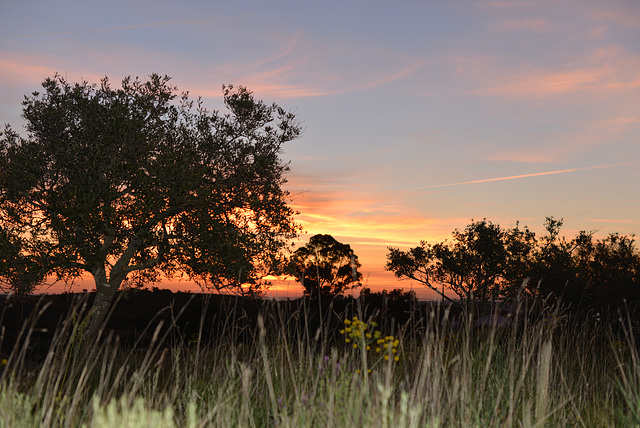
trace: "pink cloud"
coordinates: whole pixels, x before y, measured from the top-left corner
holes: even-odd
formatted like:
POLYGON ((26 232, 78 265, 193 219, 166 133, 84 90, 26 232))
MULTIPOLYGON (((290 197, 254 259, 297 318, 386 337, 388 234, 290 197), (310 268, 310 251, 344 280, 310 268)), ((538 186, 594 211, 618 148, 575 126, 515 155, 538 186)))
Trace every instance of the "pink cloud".
POLYGON ((511 75, 507 78, 506 82, 475 91, 476 95, 483 95, 527 97, 541 97, 579 91, 592 90, 603 86, 607 86, 606 81, 612 77, 613 71, 604 67, 599 68, 568 70, 564 71, 542 70, 511 75))
POLYGON ((589 55, 558 67, 541 69, 524 72, 514 72, 504 69, 500 69, 485 61, 480 68, 476 68, 475 76, 469 72, 458 72, 463 77, 473 78, 483 88, 472 90, 473 94, 485 96, 540 98, 576 93, 586 93, 609 94, 622 91, 635 90, 640 89, 640 56, 627 53, 620 47, 615 45, 598 49, 589 55))
POLYGON ((40 83, 45 77, 53 75, 56 71, 54 67, 46 65, 34 58, 30 58, 23 55, 19 55, 7 53, 3 53, 0 57, 0 68, 2 71, 0 81, 6 82, 10 84, 23 83, 40 83))

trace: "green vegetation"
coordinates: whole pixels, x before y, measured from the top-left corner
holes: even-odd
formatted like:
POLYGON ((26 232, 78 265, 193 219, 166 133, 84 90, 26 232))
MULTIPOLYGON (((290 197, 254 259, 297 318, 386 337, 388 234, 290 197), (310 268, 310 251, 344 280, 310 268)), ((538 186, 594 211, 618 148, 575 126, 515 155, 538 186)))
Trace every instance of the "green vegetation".
POLYGON ((70 308, 69 316, 59 325, 48 351, 37 359, 29 349, 45 307, 33 312, 11 354, 3 357, 0 378, 0 427, 193 427, 264 426, 411 427, 564 426, 575 427, 636 426, 640 421, 640 358, 630 317, 610 320, 593 313, 576 323, 562 311, 532 310, 514 312, 512 327, 472 328, 473 320, 464 315, 457 317, 438 305, 411 320, 400 327, 367 308, 352 306, 338 316, 330 307, 316 329, 308 327, 318 320, 305 299, 294 308, 278 301, 267 304, 251 328, 241 322, 247 317, 245 309, 227 310, 226 329, 214 337, 206 337, 202 324, 198 334, 183 337, 176 328, 151 327, 149 343, 123 347, 115 336, 107 332, 86 356, 72 352, 73 343, 65 339, 78 327, 71 319, 84 311, 81 299, 70 308), (365 346, 382 341, 380 356, 365 346))

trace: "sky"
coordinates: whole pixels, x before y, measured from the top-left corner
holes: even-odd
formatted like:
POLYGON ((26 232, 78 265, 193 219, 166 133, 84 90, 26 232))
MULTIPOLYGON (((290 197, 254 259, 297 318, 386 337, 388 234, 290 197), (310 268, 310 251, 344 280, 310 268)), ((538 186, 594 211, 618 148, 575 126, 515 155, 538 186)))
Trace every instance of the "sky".
MULTIPOLYGON (((581 230, 594 231, 599 238, 615 232, 628 235, 640 232, 640 2, 636 0, 482 0, 414 1, 405 0, 245 1, 90 1, 0 0, 0 121, 22 130, 21 107, 23 96, 39 89, 41 81, 57 72, 69 80, 97 82, 106 75, 114 85, 126 76, 169 75, 180 90, 202 97, 207 108, 222 109, 222 84, 246 85, 258 98, 295 112, 305 130, 302 137, 284 146, 283 159, 290 162, 287 188, 305 231, 296 245, 303 245, 313 234, 326 233, 351 246, 360 259, 365 285, 375 291, 385 288, 414 289, 423 299, 430 296, 420 284, 398 280, 384 268, 388 246, 408 249, 423 240, 434 243, 451 237, 451 232, 483 218, 508 228, 518 221, 540 234, 546 216, 565 219, 563 231, 569 238, 581 230)), ((295 285, 276 282, 272 295, 294 293, 295 285)))

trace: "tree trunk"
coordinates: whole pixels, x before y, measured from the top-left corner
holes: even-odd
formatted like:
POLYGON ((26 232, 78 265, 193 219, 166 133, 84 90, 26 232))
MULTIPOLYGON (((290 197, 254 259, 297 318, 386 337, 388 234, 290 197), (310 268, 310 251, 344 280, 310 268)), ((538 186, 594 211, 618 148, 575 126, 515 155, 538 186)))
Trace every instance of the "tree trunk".
POLYGON ((107 281, 105 267, 99 267, 92 271, 96 285, 96 294, 95 299, 83 322, 78 331, 78 337, 80 346, 79 349, 83 355, 87 355, 90 350, 95 344, 104 325, 113 301, 121 282, 114 284, 107 281))
POLYGON ((107 279, 106 269, 104 264, 99 264, 94 267, 91 272, 94 277, 96 285, 96 296, 93 304, 81 326, 79 331, 81 340, 80 350, 86 355, 86 351, 89 351, 91 346, 95 344, 104 325, 114 298, 121 284, 127 276, 129 263, 137 250, 139 241, 135 235, 130 240, 126 250, 110 270, 109 278, 107 279))

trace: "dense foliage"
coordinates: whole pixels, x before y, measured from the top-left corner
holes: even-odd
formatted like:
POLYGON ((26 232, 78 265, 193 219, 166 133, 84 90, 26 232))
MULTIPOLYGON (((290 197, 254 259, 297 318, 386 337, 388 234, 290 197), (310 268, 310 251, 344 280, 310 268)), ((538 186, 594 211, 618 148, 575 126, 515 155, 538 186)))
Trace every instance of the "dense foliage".
POLYGON ((199 99, 195 104, 185 93, 178 97, 168 78, 153 74, 145 81, 125 77, 120 88, 113 89, 106 77, 97 85, 84 82, 71 84, 59 75, 44 80, 42 93, 36 92, 24 99, 23 108, 27 137, 23 137, 7 126, 0 138, 0 220, 5 230, 14 231, 25 240, 25 251, 42 259, 62 278, 73 278, 88 272, 95 279, 97 294, 94 306, 101 318, 115 293, 126 280, 133 284, 181 273, 203 285, 220 289, 255 282, 278 268, 281 261, 280 251, 297 232, 292 210, 288 205, 288 193, 282 189, 288 167, 280 160, 281 145, 299 136, 301 130, 292 114, 275 105, 266 105, 244 87, 223 86, 224 102, 230 113, 223 114, 205 109, 199 99))

